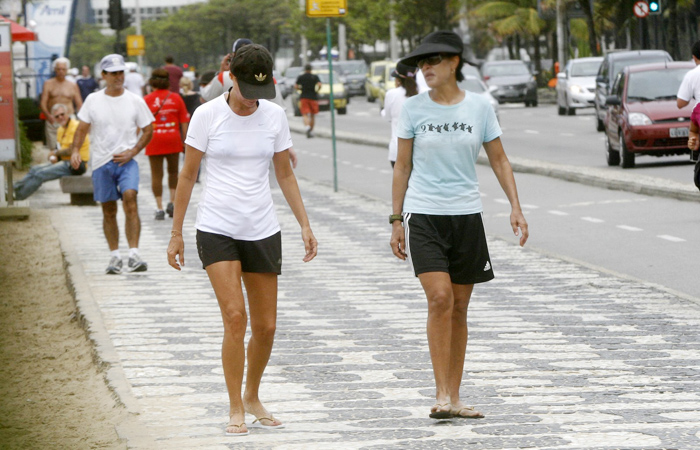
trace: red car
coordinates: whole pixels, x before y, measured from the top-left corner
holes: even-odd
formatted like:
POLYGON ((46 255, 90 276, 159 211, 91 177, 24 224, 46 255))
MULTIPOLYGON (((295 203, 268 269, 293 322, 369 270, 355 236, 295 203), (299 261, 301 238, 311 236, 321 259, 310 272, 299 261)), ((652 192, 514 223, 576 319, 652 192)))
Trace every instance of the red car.
POLYGON ((691 111, 691 105, 679 110, 676 104, 676 95, 684 75, 696 65, 691 62, 668 62, 628 66, 615 79, 610 96, 606 97, 607 112, 605 119, 605 141, 607 162, 609 166, 619 165, 623 168, 634 168, 636 155, 647 155, 660 156, 686 154, 690 152, 687 147, 691 111))

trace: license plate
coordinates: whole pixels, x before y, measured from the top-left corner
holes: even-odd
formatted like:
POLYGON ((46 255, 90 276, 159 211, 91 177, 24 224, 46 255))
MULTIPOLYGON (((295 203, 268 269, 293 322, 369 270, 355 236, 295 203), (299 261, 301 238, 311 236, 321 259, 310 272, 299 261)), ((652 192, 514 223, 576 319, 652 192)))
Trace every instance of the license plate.
POLYGON ((318 104, 321 106, 329 105, 329 100, 318 100, 318 104))
POLYGON ((679 127, 675 128, 670 128, 669 133, 670 131, 670 137, 673 138, 688 137, 689 135, 689 128, 687 127, 679 127))

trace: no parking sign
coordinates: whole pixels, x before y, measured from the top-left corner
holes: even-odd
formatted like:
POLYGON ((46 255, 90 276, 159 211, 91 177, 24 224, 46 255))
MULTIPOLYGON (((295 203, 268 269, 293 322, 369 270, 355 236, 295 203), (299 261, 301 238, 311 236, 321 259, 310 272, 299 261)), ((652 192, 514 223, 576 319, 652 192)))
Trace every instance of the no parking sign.
POLYGON ((644 18, 648 16, 650 11, 649 9, 649 5, 647 1, 638 1, 634 4, 633 8, 633 12, 636 17, 640 18, 644 18))

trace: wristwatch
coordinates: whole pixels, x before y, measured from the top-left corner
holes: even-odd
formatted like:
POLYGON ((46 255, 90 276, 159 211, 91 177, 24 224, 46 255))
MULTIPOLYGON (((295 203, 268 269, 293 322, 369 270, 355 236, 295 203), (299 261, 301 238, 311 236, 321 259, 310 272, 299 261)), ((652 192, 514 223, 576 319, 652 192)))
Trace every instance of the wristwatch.
POLYGON ((403 216, 400 214, 391 214, 389 217, 389 223, 392 224, 394 223, 392 222, 399 220, 397 221, 403 222, 403 216))

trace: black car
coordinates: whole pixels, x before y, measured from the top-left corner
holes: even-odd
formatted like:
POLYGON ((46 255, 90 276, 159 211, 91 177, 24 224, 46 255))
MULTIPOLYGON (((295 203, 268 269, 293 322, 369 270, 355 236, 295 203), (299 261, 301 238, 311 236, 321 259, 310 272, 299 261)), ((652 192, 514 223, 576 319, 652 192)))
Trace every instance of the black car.
POLYGON ((538 106, 537 85, 536 80, 526 64, 520 60, 507 60, 505 61, 496 61, 484 63, 481 68, 482 78, 489 88, 491 93, 499 103, 514 102, 524 102, 526 106, 538 106))
POLYGON ((596 114, 596 127, 597 131, 605 131, 605 126, 604 122, 606 114, 606 97, 610 95, 612 85, 617 75, 626 67, 632 65, 672 61, 671 57, 666 51, 660 50, 638 50, 634 51, 614 51, 607 54, 600 66, 596 79, 596 85, 594 103, 596 114))

